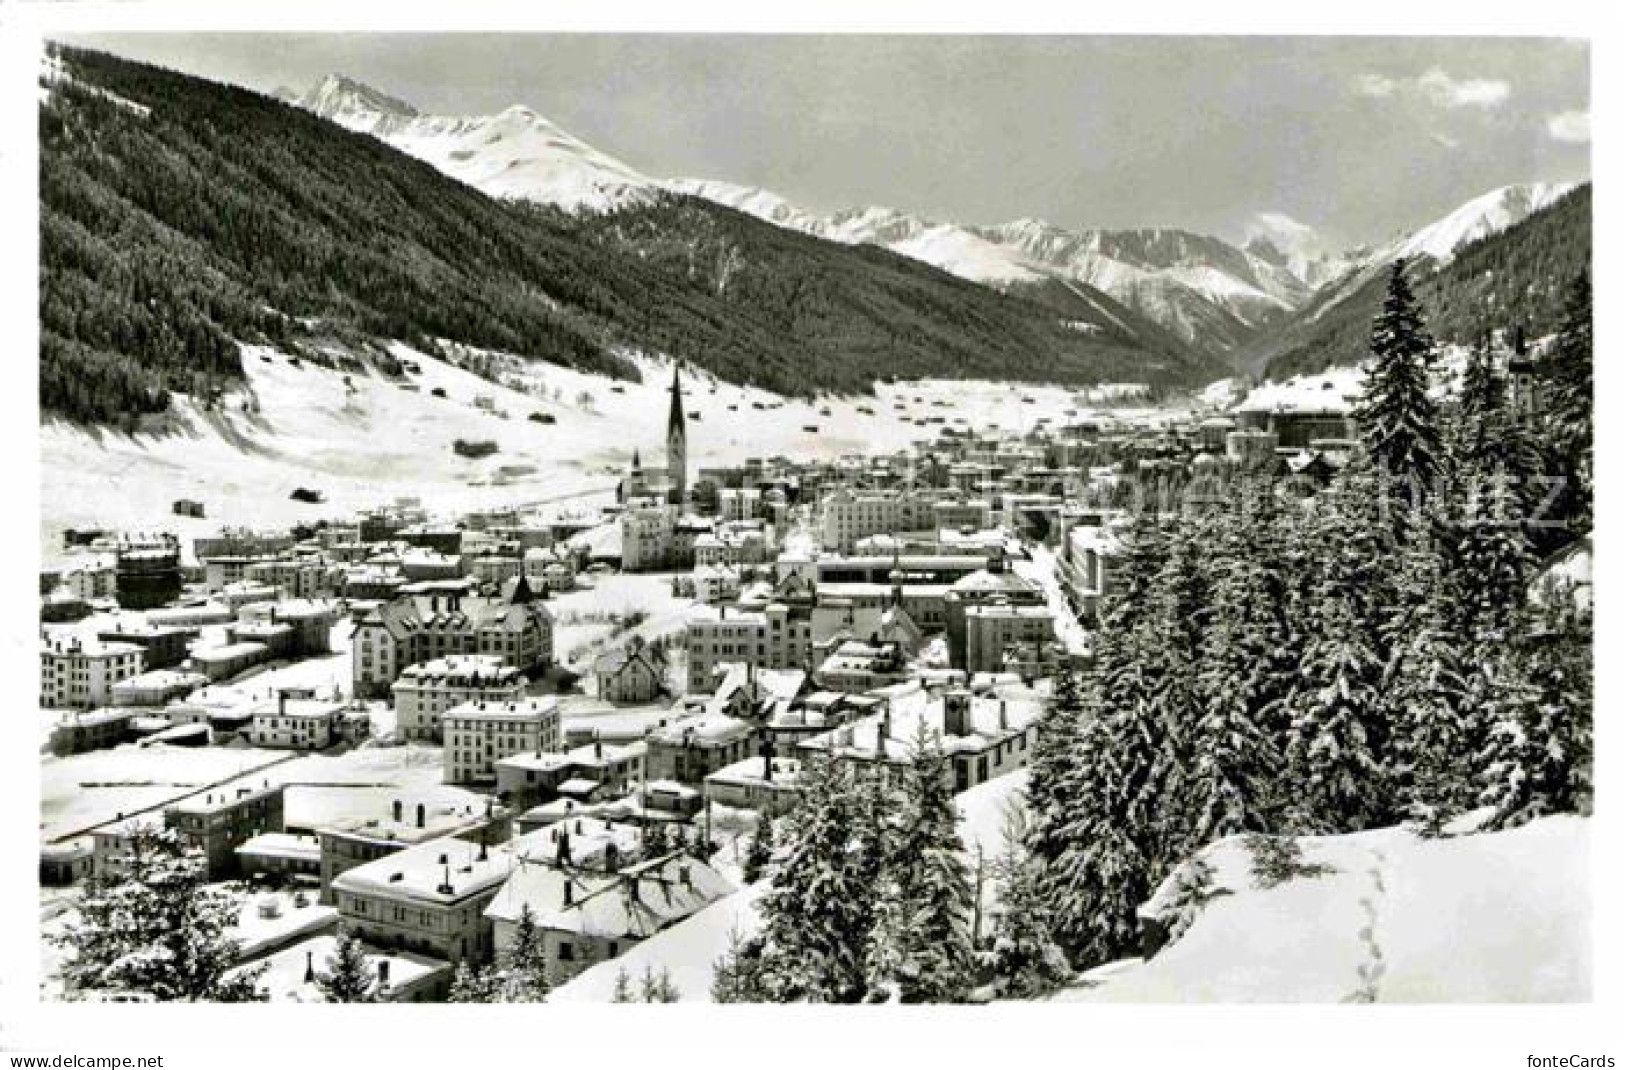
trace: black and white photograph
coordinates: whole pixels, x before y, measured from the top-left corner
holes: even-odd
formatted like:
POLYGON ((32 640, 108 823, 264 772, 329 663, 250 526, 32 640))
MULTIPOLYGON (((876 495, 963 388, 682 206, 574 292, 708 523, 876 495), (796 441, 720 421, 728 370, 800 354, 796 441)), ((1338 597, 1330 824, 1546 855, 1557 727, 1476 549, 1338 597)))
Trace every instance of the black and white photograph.
MULTIPOLYGON (((425 1022, 469 1037, 460 1070, 489 1049, 626 1065, 656 1012, 590 1005, 675 1003, 697 1066, 790 1059, 775 1048, 893 1021, 942 1045, 1034 1016, 1062 1042, 1123 1025, 1149 1065, 1190 1063, 1184 1014, 1222 1005, 1263 1035, 1276 1014, 1351 1059, 1396 1019, 1351 1004, 1407 1004, 1470 1045, 1474 1010, 1503 1029, 1494 1066, 1615 1066, 1601 1001, 1619 828, 1596 824, 1595 457, 1593 182, 1593 37, 1560 18, 1416 33, 1397 23, 1320 33, 964 29, 927 18, 895 31, 817 23, 551 29, 519 19, 424 29, 378 17, 230 25, 134 1, 99 22, 69 4, 27 4, 6 86, 25 138, 7 211, 21 206, 11 342, 14 455, 37 457, 14 543, 13 677, 37 672, 38 714, 10 711, 11 914, 0 1047, 54 1053, 203 1059, 246 1045, 267 1065, 313 1020, 368 1022, 364 1051, 386 1066, 425 1022), (762 1034, 719 1003, 802 1010, 762 1034), (437 1005, 319 1012, 328 1003, 437 1005)), ((1214 1037, 1213 1056, 1271 1066, 1214 1037)))

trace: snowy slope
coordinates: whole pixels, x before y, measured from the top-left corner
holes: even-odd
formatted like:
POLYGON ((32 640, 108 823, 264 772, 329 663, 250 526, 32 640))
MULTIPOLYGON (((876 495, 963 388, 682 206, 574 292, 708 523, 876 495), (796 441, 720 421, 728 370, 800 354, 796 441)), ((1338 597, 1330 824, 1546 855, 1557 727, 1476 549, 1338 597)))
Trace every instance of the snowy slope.
POLYGON ((330 75, 297 99, 296 103, 349 129, 371 135, 492 196, 554 204, 567 210, 605 210, 650 199, 659 185, 621 161, 590 146, 531 109, 517 105, 490 116, 423 116, 409 105, 340 75, 330 75))
POLYGON ((1344 836, 1302 838, 1303 862, 1331 867, 1323 876, 1300 876, 1272 888, 1259 888, 1252 877, 1250 853, 1237 837, 1221 841, 1201 852, 1214 871, 1214 888, 1224 890, 1199 908, 1186 932, 1150 960, 1112 964, 1056 997, 1061 1000, 1091 1002, 1583 1002, 1591 995, 1591 907, 1589 899, 1589 819, 1567 815, 1547 818, 1511 831, 1425 840, 1400 827, 1344 836))
MULTIPOLYGON (((636 356, 644 381, 622 383, 556 366, 513 361, 500 386, 435 358, 397 346, 396 354, 420 366, 405 388, 378 375, 342 374, 266 350, 246 347, 243 364, 257 414, 239 411, 244 394, 231 397, 220 413, 205 413, 186 397, 176 396, 173 429, 163 434, 94 433, 55 421, 40 426, 42 544, 52 553, 67 527, 178 531, 185 537, 217 531, 223 520, 250 526, 280 526, 340 516, 408 494, 439 512, 610 495, 636 447, 651 461, 662 455, 670 364, 636 356), (497 442, 498 453, 479 460, 460 458, 450 447, 458 439, 497 442), (201 500, 209 514, 202 520, 171 515, 171 503, 180 497, 201 500), (288 497, 300 485, 324 491, 326 504, 304 505, 288 497), (546 412, 557 422, 545 425, 528 420, 532 412, 546 412), (507 417, 475 407, 480 394, 507 417)), ((690 465, 741 463, 746 457, 779 454, 813 459, 902 447, 937 435, 941 427, 912 421, 942 415, 950 426, 1028 430, 1041 418, 1059 419, 1079 402, 1062 388, 968 381, 880 382, 873 397, 831 398, 809 403, 684 372, 690 419, 688 434, 690 465)))
POLYGON ((1443 217, 1379 249, 1371 258, 1371 262, 1385 265, 1401 257, 1429 256, 1441 263, 1448 262, 1462 245, 1509 228, 1533 213, 1551 205, 1574 188, 1573 183, 1534 183, 1505 186, 1488 192, 1465 203, 1443 217))

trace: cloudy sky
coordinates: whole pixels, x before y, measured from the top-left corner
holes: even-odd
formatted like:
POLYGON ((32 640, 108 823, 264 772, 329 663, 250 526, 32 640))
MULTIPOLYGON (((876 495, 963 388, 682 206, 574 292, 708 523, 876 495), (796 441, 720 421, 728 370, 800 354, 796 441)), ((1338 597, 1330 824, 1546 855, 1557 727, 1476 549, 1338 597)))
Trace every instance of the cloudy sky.
POLYGON ((1333 247, 1377 240, 1424 223, 1478 193, 1512 182, 1589 178, 1589 48, 1582 42, 1549 39, 1381 38, 495 35, 235 35, 103 35, 69 40, 258 89, 305 88, 329 72, 341 72, 433 113, 485 113, 521 102, 649 175, 715 178, 768 188, 817 211, 877 203, 976 224, 1033 216, 1071 227, 1181 226, 1239 240, 1259 213, 1281 213, 1317 227, 1333 247))

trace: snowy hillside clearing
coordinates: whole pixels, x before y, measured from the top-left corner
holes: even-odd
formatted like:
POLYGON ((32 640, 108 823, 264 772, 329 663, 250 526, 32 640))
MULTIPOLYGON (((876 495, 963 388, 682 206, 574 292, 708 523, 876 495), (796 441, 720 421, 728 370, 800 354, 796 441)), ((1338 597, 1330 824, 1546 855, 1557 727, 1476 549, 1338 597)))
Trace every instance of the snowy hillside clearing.
MULTIPOLYGON (((1319 876, 1299 876, 1270 888, 1260 887, 1252 874, 1252 852, 1240 838, 1225 838, 1199 854, 1213 869, 1212 895, 1194 911, 1187 930, 1154 957, 1105 966, 1056 999, 1089 1002, 1574 1002, 1591 998, 1590 820, 1563 814, 1513 830, 1426 840, 1401 827, 1341 836, 1300 838, 1303 864, 1330 868, 1319 876)), ((1143 911, 1171 920, 1167 884, 1143 911)))
MULTIPOLYGON (((263 348, 245 347, 246 390, 211 414, 185 398, 175 398, 177 433, 126 435, 86 430, 58 422, 41 425, 42 543, 50 555, 66 527, 177 531, 185 541, 228 525, 273 528, 349 514, 410 495, 435 514, 564 500, 609 501, 636 448, 649 465, 662 464, 670 363, 636 357, 644 381, 631 383, 464 349, 470 361, 489 356, 504 364, 504 386, 398 344, 392 352, 421 369, 401 384, 376 374, 343 374, 263 348), (456 439, 496 442, 497 453, 478 459, 461 458, 451 447, 456 439), (200 519, 172 515, 172 503, 181 497, 201 501, 208 515, 200 519), (300 485, 322 491, 324 504, 303 504, 288 497, 300 485), (530 419, 533 412, 553 418, 550 424, 530 419), (241 411, 248 397, 258 410, 241 411)), ((933 380, 876 385, 876 396, 798 401, 684 372, 690 466, 739 463, 748 457, 781 454, 807 460, 896 449, 937 436, 944 427, 1025 431, 1042 419, 1063 422, 1078 403, 1073 392, 1057 387, 933 380), (943 424, 915 422, 941 416, 943 424)))

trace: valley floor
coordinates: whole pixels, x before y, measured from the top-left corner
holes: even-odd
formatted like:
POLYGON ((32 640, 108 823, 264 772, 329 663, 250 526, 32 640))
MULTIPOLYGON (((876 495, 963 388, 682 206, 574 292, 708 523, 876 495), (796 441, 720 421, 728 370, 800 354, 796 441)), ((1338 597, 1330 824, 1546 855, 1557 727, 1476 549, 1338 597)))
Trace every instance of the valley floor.
MULTIPOLYGON (((396 345, 396 355, 419 366, 406 386, 375 375, 343 374, 258 347, 245 347, 246 390, 212 414, 184 398, 176 399, 173 432, 163 435, 93 432, 52 421, 40 427, 42 543, 50 560, 66 528, 178 531, 184 542, 227 525, 266 528, 341 516, 403 496, 417 497, 433 513, 536 503, 561 511, 608 501, 636 449, 647 465, 663 465, 670 364, 640 358, 643 383, 621 383, 549 365, 511 365, 501 386, 433 357, 396 345), (452 452, 455 440, 494 442, 498 452, 474 461, 452 452), (205 518, 176 517, 171 505, 183 497, 204 503, 205 518), (323 492, 325 503, 307 505, 289 497, 298 486, 323 492), (530 420, 532 413, 548 413, 551 425, 530 420), (251 396, 258 411, 243 412, 243 401, 251 396)), ((780 454, 803 460, 894 450, 938 435, 944 427, 1028 430, 1041 419, 1060 422, 1081 403, 1070 389, 1004 383, 941 381, 877 384, 876 395, 805 402, 684 373, 690 469, 780 454)))

